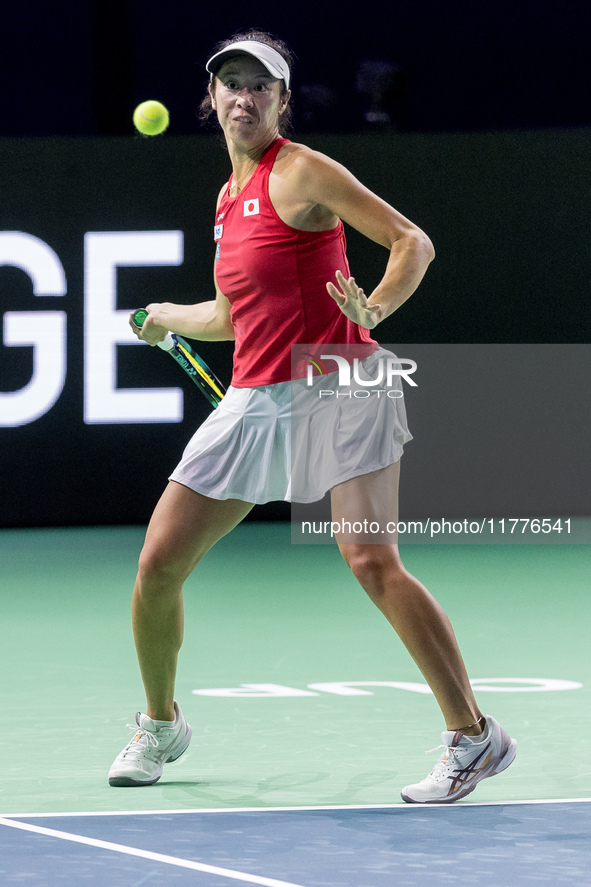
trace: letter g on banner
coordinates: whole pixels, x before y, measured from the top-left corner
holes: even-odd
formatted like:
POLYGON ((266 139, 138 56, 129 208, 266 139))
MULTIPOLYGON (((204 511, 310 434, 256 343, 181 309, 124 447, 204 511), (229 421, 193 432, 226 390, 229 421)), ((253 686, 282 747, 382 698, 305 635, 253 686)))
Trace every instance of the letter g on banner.
MULTIPOLYGON (((33 369, 30 381, 22 388, 16 391, 0 391, 0 426, 13 427, 30 423, 46 413, 54 404, 62 392, 66 376, 66 313, 61 311, 4 312, 3 321, 3 344, 8 347, 33 346, 33 369)), ((63 296, 66 292, 66 280, 63 267, 56 253, 42 240, 25 232, 0 232, 0 266, 8 265, 22 269, 32 279, 34 296, 63 296)))

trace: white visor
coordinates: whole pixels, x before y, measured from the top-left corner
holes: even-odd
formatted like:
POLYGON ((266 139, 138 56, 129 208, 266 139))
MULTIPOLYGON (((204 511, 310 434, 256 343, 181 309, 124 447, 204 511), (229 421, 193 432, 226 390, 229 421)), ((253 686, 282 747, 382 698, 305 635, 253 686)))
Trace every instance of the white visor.
POLYGON ((257 58, 275 78, 284 80, 287 89, 289 89, 290 77, 289 66, 283 57, 274 49, 266 44, 251 40, 234 42, 211 57, 205 66, 212 79, 221 66, 229 58, 242 52, 257 58))

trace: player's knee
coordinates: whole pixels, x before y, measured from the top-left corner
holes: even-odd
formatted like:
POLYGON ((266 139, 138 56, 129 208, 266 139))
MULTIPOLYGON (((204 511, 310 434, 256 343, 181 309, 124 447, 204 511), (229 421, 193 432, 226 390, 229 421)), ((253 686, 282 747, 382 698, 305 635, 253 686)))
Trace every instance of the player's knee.
POLYGON ((140 555, 138 566, 138 575, 140 586, 146 593, 153 592, 161 592, 177 586, 184 581, 186 577, 185 572, 165 548, 153 545, 145 545, 140 555))
POLYGON ((384 587, 384 580, 395 581, 397 576, 402 575, 405 571, 399 557, 393 547, 369 544, 347 545, 342 548, 343 557, 357 579, 365 589, 384 587))

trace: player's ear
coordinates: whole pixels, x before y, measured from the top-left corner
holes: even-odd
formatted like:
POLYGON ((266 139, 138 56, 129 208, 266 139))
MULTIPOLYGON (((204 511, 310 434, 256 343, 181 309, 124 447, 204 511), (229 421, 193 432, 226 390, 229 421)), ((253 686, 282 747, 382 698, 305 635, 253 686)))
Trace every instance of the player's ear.
POLYGON ((291 95, 291 90, 288 90, 282 98, 282 102, 279 111, 279 115, 283 114, 286 109, 290 99, 291 95))
POLYGON ((208 90, 210 97, 213 110, 217 110, 216 106, 215 97, 215 88, 214 90, 215 76, 214 80, 208 84, 208 90))

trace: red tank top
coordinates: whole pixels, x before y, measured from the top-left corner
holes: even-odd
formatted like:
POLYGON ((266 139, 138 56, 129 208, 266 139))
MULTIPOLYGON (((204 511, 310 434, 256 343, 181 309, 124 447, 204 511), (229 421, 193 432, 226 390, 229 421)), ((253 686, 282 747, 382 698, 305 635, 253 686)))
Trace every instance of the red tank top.
POLYGON ((333 230, 309 232, 290 227, 279 218, 269 198, 268 184, 269 176, 279 150, 288 140, 279 137, 263 155, 252 177, 237 197, 229 197, 232 177, 218 207, 214 234, 216 242, 216 280, 221 291, 231 303, 231 318, 235 332, 235 343, 232 385, 236 387, 252 387, 291 380, 291 344, 346 344, 369 345, 368 354, 377 347, 367 330, 349 320, 341 311, 326 290, 326 282, 335 280, 335 273, 339 268, 347 278, 350 274, 346 254, 346 243, 342 221, 333 230))

